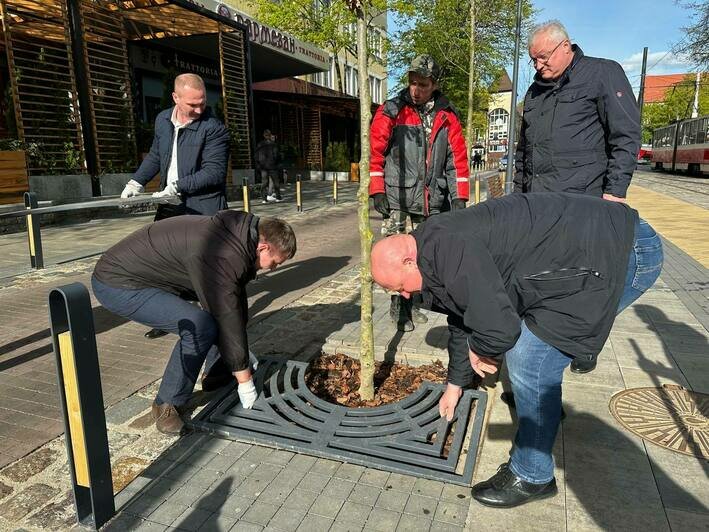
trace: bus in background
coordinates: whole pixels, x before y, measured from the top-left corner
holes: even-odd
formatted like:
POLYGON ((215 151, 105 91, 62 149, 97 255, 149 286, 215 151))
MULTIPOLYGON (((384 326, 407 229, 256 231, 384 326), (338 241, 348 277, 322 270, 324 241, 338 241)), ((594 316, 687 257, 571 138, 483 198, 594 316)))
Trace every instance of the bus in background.
POLYGON ((683 120, 654 130, 652 146, 652 160, 656 169, 671 171, 685 171, 689 174, 709 174, 709 115, 696 118, 683 120))

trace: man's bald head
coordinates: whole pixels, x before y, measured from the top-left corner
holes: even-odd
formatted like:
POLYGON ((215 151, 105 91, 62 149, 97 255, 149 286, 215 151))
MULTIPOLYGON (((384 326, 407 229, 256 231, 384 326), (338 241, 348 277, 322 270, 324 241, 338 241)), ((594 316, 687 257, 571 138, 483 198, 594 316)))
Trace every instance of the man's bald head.
POLYGON ((198 75, 190 73, 184 73, 176 76, 174 83, 174 91, 179 92, 186 88, 189 88, 198 90, 205 91, 205 84, 202 78, 198 75))
POLYGON ((415 238, 410 235, 393 235, 378 242, 373 248, 371 258, 372 277, 376 283, 386 289, 398 292, 408 298, 412 292, 421 291, 421 276, 416 263, 417 248, 415 238))
POLYGON ((174 84, 173 101, 175 102, 176 110, 176 117, 178 121, 183 124, 199 119, 206 108, 206 90, 204 82, 201 77, 195 74, 186 73, 176 76, 174 84))

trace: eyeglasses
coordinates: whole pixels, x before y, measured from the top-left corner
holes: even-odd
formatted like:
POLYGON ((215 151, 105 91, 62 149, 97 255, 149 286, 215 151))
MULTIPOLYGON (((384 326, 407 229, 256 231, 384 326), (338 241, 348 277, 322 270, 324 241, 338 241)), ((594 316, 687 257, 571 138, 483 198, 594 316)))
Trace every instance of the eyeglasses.
POLYGON ((548 54, 546 58, 542 57, 530 58, 529 63, 530 66, 536 66, 537 63, 541 63, 542 65, 546 65, 556 51, 562 44, 566 42, 566 40, 563 40, 557 44, 552 51, 548 54))

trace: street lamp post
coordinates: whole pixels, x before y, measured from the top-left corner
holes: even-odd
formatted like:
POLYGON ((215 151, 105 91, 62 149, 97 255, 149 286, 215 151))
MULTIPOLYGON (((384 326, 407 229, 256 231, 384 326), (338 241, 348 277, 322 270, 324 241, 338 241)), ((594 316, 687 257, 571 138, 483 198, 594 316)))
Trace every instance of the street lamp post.
POLYGON ((508 194, 512 191, 512 186, 514 159, 514 152, 516 120, 517 92, 519 68, 519 51, 521 35, 522 5, 522 0, 517 0, 517 10, 513 73, 511 109, 510 115, 508 135, 507 158, 507 164, 505 184, 505 193, 508 194))

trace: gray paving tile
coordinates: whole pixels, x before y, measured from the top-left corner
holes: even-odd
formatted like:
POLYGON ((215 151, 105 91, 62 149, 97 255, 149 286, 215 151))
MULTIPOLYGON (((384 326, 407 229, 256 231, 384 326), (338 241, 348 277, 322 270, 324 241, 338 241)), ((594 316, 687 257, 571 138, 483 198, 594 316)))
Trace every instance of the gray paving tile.
POLYGON ((258 445, 253 445, 246 451, 245 456, 252 460, 256 462, 262 462, 270 455, 274 452, 274 449, 258 445))
POLYGON ((238 459, 250 448, 251 445, 240 442, 230 442, 226 447, 222 448, 219 452, 219 454, 232 456, 238 459))
POLYGON ((238 496, 251 500, 256 499, 268 485, 268 482, 257 479, 247 478, 249 479, 244 480, 234 492, 238 496))
POLYGON ((361 484, 365 484, 375 486, 380 488, 386 487, 390 474, 389 472, 372 469, 367 468, 357 482, 361 484))
POLYGON ((468 502, 471 498, 471 487, 467 486, 460 486, 452 484, 446 484, 443 489, 441 496, 441 498, 447 500, 456 501, 460 503, 468 502))
POLYGON ((237 523, 237 519, 226 515, 216 514, 212 514, 201 526, 198 530, 205 532, 226 532, 232 529, 233 526, 237 523))
POLYGON ((402 514, 396 512, 375 507, 370 514, 364 528, 365 530, 369 530, 385 532, 389 532, 396 529, 400 518, 402 514))
POLYGON ((293 470, 287 467, 281 471, 277 477, 272 481, 272 484, 276 484, 280 486, 288 487, 292 489, 296 487, 300 483, 307 473, 305 471, 297 470, 293 470))
POLYGON ((400 519, 397 527, 396 532, 427 532, 430 528, 432 520, 421 517, 407 514, 403 514, 400 519))
POLYGON ((199 500, 206 491, 206 489, 191 485, 187 483, 172 493, 168 499, 169 503, 187 506, 192 506, 199 500))
POLYGON ((189 507, 184 505, 171 503, 170 501, 167 501, 162 504, 154 511, 149 515, 148 519, 153 522, 165 525, 166 526, 170 525, 189 507))
POLYGON ((291 492, 282 505, 285 507, 305 510, 307 511, 320 494, 317 492, 305 490, 299 488, 291 492))
POLYGON ((318 458, 309 471, 315 473, 331 476, 338 470, 342 463, 337 461, 322 458, 318 458))
POLYGON ((307 514, 296 531, 301 532, 328 532, 334 521, 334 520, 320 516, 307 514))
POLYGON ((238 521, 230 531, 231 532, 259 532, 264 529, 262 526, 252 523, 245 521, 238 521))
POLYGON ((325 487, 325 492, 333 497, 340 498, 344 499, 348 497, 354 488, 356 483, 342 479, 338 478, 331 478, 325 487))
POLYGON ((256 467, 249 477, 251 479, 256 479, 269 482, 275 478, 283 469, 282 467, 270 464, 262 463, 256 467))
POLYGON ((287 466, 287 469, 291 470, 308 471, 316 462, 317 458, 310 456, 300 454, 296 454, 296 455, 292 457, 287 466))
POLYGON ((281 506, 293 490, 293 488, 289 486, 285 486, 276 482, 272 482, 262 491, 257 500, 261 502, 273 504, 281 506))
POLYGON ((412 492, 415 494, 429 497, 440 498, 444 485, 442 482, 419 478, 420 479, 416 479, 412 492))
POLYGON ((214 513, 198 508, 188 508, 173 522, 172 526, 181 530, 196 531, 200 529, 210 517, 214 513))
POLYGON ((356 482, 361 477, 365 470, 365 468, 359 465, 343 463, 334 475, 335 477, 356 482))
POLYGON ((264 459, 264 463, 281 466, 286 466, 295 455, 295 453, 288 451, 280 450, 276 450, 264 459))
POLYGON ((204 451, 200 448, 201 449, 195 449, 194 452, 189 455, 184 459, 183 463, 184 463, 201 468, 208 464, 212 460, 217 456, 217 453, 209 451, 204 451))
POLYGON ((213 484, 221 482, 223 474, 219 472, 205 469, 203 469, 194 474, 189 481, 189 486, 195 486, 201 488, 210 488, 213 484))
POLYGON ((337 515, 336 519, 343 522, 364 523, 372 510, 372 506, 357 503, 350 501, 346 501, 337 515))
POLYGON ((326 491, 321 493, 308 510, 308 513, 334 519, 337 515, 345 502, 345 498, 338 498, 326 491))
POLYGON ((236 519, 240 518, 249 507, 253 500, 239 496, 235 494, 231 494, 224 502, 224 503, 219 510, 219 514, 236 519))
POLYGON ((667 508, 666 512, 671 530, 676 531, 684 531, 709 532, 709 511, 699 513, 677 510, 667 508))
POLYGON ((376 506, 382 508, 398 512, 403 512, 409 497, 409 494, 404 492, 393 490, 384 490, 376 501, 376 506))
POLYGON ((132 529, 137 532, 162 532, 168 528, 164 525, 156 523, 149 521, 144 521, 132 529))
POLYGON ((392 489, 400 491, 411 492, 417 479, 413 476, 405 475, 397 473, 392 473, 389 477, 384 489, 392 489))
POLYGON ((242 517, 244 520, 264 526, 268 523, 278 510, 278 506, 261 502, 254 502, 242 517))
POLYGON ((301 509, 282 507, 275 514, 268 524, 268 528, 272 528, 286 532, 292 532, 296 530, 301 523, 307 512, 305 509, 301 509))
MULTIPOLYGON (((433 521, 431 526, 431 530, 438 532, 463 532, 464 528, 463 526, 454 525, 449 523, 437 521, 433 521)), ((535 526, 534 530, 539 530, 535 526)))
POLYGON ((205 466, 205 469, 213 471, 220 472, 224 473, 238 460, 239 456, 230 454, 219 454, 205 466))
POLYGON ((347 498, 350 501, 370 506, 374 506, 382 491, 372 487, 360 484, 356 484, 354 488, 347 498))
POLYGON ((298 485, 298 489, 303 489, 311 491, 315 491, 319 492, 323 490, 328 483, 330 481, 331 477, 325 475, 309 472, 308 472, 301 481, 298 485))
POLYGON ((469 505, 462 505, 447 501, 439 501, 434 517, 434 521, 444 522, 456 525, 463 526, 465 522, 468 511, 469 505))
POLYGON ((404 509, 404 512, 410 514, 424 517, 433 518, 438 502, 436 499, 429 497, 425 497, 420 495, 412 494, 409 498, 404 509))
POLYGON ((331 527, 329 532, 360 532, 363 528, 364 524, 360 523, 344 522, 336 520, 331 527))

